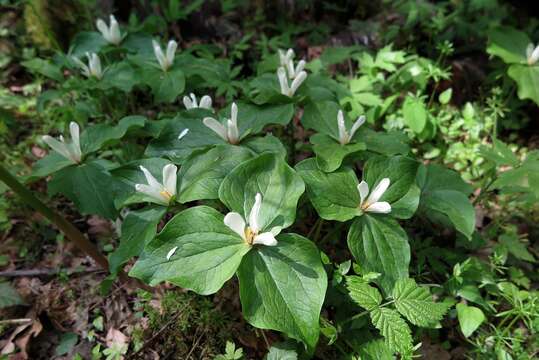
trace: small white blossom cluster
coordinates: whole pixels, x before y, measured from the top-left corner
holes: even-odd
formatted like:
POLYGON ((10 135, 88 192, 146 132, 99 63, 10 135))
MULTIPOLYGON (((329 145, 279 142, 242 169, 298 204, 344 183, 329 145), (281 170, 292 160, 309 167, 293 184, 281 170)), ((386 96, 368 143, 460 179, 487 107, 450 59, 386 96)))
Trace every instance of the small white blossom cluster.
POLYGON ((278 68, 277 73, 281 90, 281 94, 290 97, 294 96, 294 94, 307 77, 307 73, 304 69, 306 64, 304 60, 300 60, 295 67, 294 64, 293 59, 295 55, 293 49, 290 49, 286 52, 279 50, 280 67, 278 68))

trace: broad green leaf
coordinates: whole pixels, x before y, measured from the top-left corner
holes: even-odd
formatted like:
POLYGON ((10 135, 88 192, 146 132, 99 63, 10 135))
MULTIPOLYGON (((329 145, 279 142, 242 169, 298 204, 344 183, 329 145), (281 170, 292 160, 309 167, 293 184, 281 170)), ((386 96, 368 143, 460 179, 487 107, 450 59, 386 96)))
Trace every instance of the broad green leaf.
POLYGON ((116 126, 103 124, 99 124, 88 127, 82 132, 80 141, 83 154, 88 154, 98 150, 112 142, 120 139, 125 136, 128 131, 132 129, 141 128, 145 125, 146 119, 144 116, 139 116, 136 115, 132 116, 123 117, 116 126))
POLYGON ((421 133, 425 127, 427 120, 427 111, 424 103, 422 99, 416 97, 408 96, 404 102, 402 108, 405 124, 413 130, 417 134, 421 133))
POLYGON ((386 157, 381 155, 372 157, 365 163, 364 170, 363 179, 368 183, 371 190, 384 178, 390 178, 390 185, 379 201, 386 201, 390 203, 396 202, 405 196, 410 192, 410 188, 414 185, 419 164, 416 160, 403 156, 386 157))
POLYGON ((178 116, 173 119, 169 120, 162 130, 158 138, 152 141, 146 149, 145 155, 149 157, 167 157, 172 159, 176 162, 180 164, 196 150, 219 144, 226 144, 226 142, 215 133, 204 125, 201 119, 196 119, 178 116), (188 132, 180 139, 177 137, 188 128, 188 132))
POLYGON ((160 181, 162 181, 162 170, 165 165, 170 164, 168 160, 157 158, 149 158, 134 161, 117 168, 110 171, 115 180, 113 186, 112 193, 116 207, 119 208, 131 204, 151 201, 151 199, 142 193, 136 191, 135 186, 137 184, 146 184, 147 182, 145 177, 140 168, 141 165, 147 168, 154 177, 160 181))
MULTIPOLYGON (((303 115, 301 119, 302 125, 307 129, 311 129, 315 130, 319 133, 324 134, 338 141, 339 137, 337 118, 338 111, 342 109, 340 107, 336 102, 330 101, 319 101, 317 102, 310 102, 305 106, 303 115)), ((350 129, 353 123, 352 121, 345 116, 346 129, 350 129)))
POLYGON ((534 262, 535 260, 532 254, 528 250, 526 245, 522 242, 520 240, 517 234, 512 233, 508 233, 500 236, 498 240, 500 244, 506 247, 509 253, 516 257, 518 259, 530 262, 534 262))
POLYGON ((412 347, 412 340, 410 328, 404 320, 400 316, 397 311, 387 308, 377 308, 372 310, 370 314, 373 325, 378 329, 383 337, 386 345, 392 350, 401 353, 407 353, 412 347))
POLYGON ((381 304, 382 298, 380 292, 376 288, 371 286, 364 280, 358 276, 349 276, 346 278, 347 282, 347 287, 350 296, 354 302, 365 309, 370 311, 377 307, 381 304))
POLYGON ((203 295, 213 294, 219 290, 225 282, 233 276, 243 257, 251 248, 244 240, 226 226, 223 221, 224 216, 212 208, 205 206, 198 206, 184 210, 172 218, 155 238, 147 244, 141 256, 130 272, 130 276, 138 278, 152 285, 167 281, 179 286, 203 295))
POLYGON ((11 306, 24 304, 24 302, 17 291, 11 286, 9 282, 0 282, 0 309, 11 306))
POLYGON ((246 220, 254 203, 257 192, 262 195, 262 203, 259 218, 259 225, 262 230, 269 230, 275 227, 280 228, 289 227, 295 220, 297 201, 306 188, 300 176, 278 155, 270 153, 264 153, 237 166, 223 181, 219 190, 219 199, 232 211, 238 212, 246 220))
POLYGON ((36 162, 33 166, 31 175, 25 180, 30 181, 47 176, 68 166, 75 165, 72 161, 66 158, 55 151, 51 151, 48 155, 41 159, 36 162))
POLYGON ((275 153, 282 157, 282 158, 286 158, 287 152, 284 146, 280 140, 276 137, 270 134, 265 135, 267 136, 261 137, 259 136, 249 137, 241 141, 241 146, 248 149, 252 151, 256 154, 261 154, 265 152, 270 152, 275 153))
POLYGON ((282 234, 277 237, 278 244, 274 246, 256 246, 244 257, 238 270, 238 274, 240 285, 240 295, 244 317, 255 327, 280 331, 295 339, 303 341, 312 352, 319 338, 319 317, 327 286, 327 277, 321 261, 319 251, 311 241, 297 234, 282 234))
POLYGON ((251 152, 243 147, 225 144, 216 146, 210 150, 196 153, 187 159, 180 169, 179 176, 180 180, 179 197, 179 201, 183 203, 195 200, 206 199, 217 199, 219 187, 223 179, 238 165, 252 157, 251 152))
POLYGON ((406 317, 412 324, 423 327, 432 327, 439 322, 447 311, 447 305, 442 303, 435 303, 428 289, 417 285, 413 279, 399 279, 395 284, 392 295, 395 301, 395 305, 399 313, 406 317))
POLYGON ((58 356, 65 355, 72 351, 72 350, 77 343, 78 341, 78 336, 76 333, 68 332, 70 333, 66 333, 61 336, 59 344, 56 346, 55 353, 58 356))
POLYGON ((531 42, 529 38, 526 34, 511 27, 504 27, 506 26, 494 29, 489 32, 489 42, 487 48, 487 53, 500 57, 506 64, 519 63, 527 63, 526 48, 531 42))
POLYGON ((508 71, 508 75, 517 83, 518 87, 518 98, 522 100, 526 99, 530 99, 539 105, 539 65, 530 66, 530 65, 513 64, 509 67, 508 71))
POLYGON ((131 91, 133 87, 139 83, 139 76, 134 68, 126 61, 115 63, 107 68, 103 78, 100 83, 101 86, 107 88, 116 88, 121 90, 127 93, 131 91))
POLYGON ((408 278, 408 269, 410 261, 410 249, 407 236, 405 232, 395 220, 386 216, 372 216, 365 214, 354 221, 349 231, 347 239, 350 250, 364 272, 377 272, 383 274, 377 280, 385 291, 389 293, 398 279, 404 278, 408 278))
POLYGON ((359 208, 360 200, 357 188, 358 182, 357 178, 353 171, 349 168, 344 167, 331 173, 326 173, 319 169, 315 159, 309 158, 296 165, 296 169, 305 182, 307 193, 311 202, 321 218, 328 220, 347 221, 361 214, 359 208))
POLYGON ((253 79, 249 83, 249 96, 255 104, 275 104, 290 103, 293 99, 285 95, 281 94, 279 81, 275 73, 267 73, 253 79))
MULTIPOLYGON (((93 32, 80 32, 75 35, 71 42, 69 53, 70 56, 74 56, 80 58, 84 57, 87 52, 94 53, 99 53, 101 48, 107 45, 106 41, 100 33, 95 31, 93 32)), ((86 59, 82 59, 83 61, 86 59)))
MULTIPOLYGON (((262 131, 267 125, 272 124, 287 125, 294 115, 294 108, 293 104, 288 104, 268 105, 258 106, 253 104, 243 103, 237 103, 238 109, 238 119, 237 117, 239 131, 242 136, 246 133, 252 134, 256 134, 262 131)), ((230 118, 230 107, 228 107, 221 115, 226 118, 230 118)))
POLYGON ((183 72, 179 66, 174 66, 165 72, 158 68, 151 66, 144 67, 142 72, 144 81, 152 90, 154 98, 157 103, 174 101, 183 91, 185 86, 185 77, 183 72))
POLYGON ((476 307, 467 305, 462 303, 456 305, 457 312, 460 328, 462 332, 465 337, 469 337, 486 319, 484 314, 482 310, 476 307))
POLYGON ((429 165, 427 166, 421 166, 418 174, 417 181, 422 190, 419 208, 419 212, 425 217, 434 222, 447 226, 452 226, 470 240, 475 227, 475 211, 467 196, 471 192, 472 187, 464 182, 457 173, 442 166, 438 165, 429 165))
POLYGON ((117 211, 114 205, 114 200, 112 195, 112 191, 114 180, 109 171, 102 166, 102 164, 95 160, 76 166, 68 167, 54 173, 52 178, 48 185, 48 190, 51 195, 61 193, 74 203, 75 205, 82 214, 95 214, 113 220, 117 218, 117 211))
POLYGON ((48 60, 38 58, 34 58, 20 63, 25 67, 29 69, 33 72, 38 73, 49 78, 61 83, 64 79, 61 69, 55 64, 48 60))
POLYGON ((391 216, 400 219, 408 219, 412 217, 415 213, 418 208, 420 200, 421 190, 416 184, 412 184, 409 190, 405 195, 395 202, 391 204, 391 216))
POLYGON ((160 206, 154 206, 138 210, 130 211, 124 220, 121 229, 120 243, 117 249, 109 255, 109 269, 112 274, 116 274, 122 265, 132 257, 140 255, 144 247, 149 241, 153 239, 157 231, 157 226, 160 221, 166 212, 166 207, 160 206))
POLYGON ((317 163, 320 168, 321 169, 326 172, 330 172, 334 171, 341 166, 342 162, 347 155, 366 149, 366 144, 359 142, 354 142, 344 145, 327 135, 323 134, 315 134, 310 138, 310 142, 313 144, 313 150, 316 155, 317 163))
POLYGON ((354 138, 365 142, 367 146, 367 150, 376 153, 388 156, 396 155, 400 154, 405 155, 410 152, 410 148, 408 144, 409 140, 406 135, 401 132, 377 132, 370 129, 363 125, 358 131, 354 138))
POLYGON ((362 345, 359 351, 359 355, 361 356, 361 360, 394 360, 393 353, 382 339, 378 339, 376 340, 372 340, 362 345))

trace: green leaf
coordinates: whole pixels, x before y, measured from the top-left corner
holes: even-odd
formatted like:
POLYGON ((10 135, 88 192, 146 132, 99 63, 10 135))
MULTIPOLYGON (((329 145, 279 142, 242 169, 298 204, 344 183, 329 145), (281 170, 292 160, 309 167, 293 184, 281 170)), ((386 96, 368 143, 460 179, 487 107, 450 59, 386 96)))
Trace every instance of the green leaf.
POLYGON ((60 192, 75 204, 81 214, 95 214, 112 220, 116 219, 118 213, 114 205, 114 201, 111 190, 113 187, 114 180, 108 170, 104 168, 99 161, 94 160, 77 166, 73 166, 65 168, 55 173, 48 185, 49 194, 54 195, 60 192))
POLYGON ((275 154, 265 153, 253 159, 244 162, 236 167, 223 181, 219 190, 219 199, 232 211, 237 212, 247 219, 258 192, 262 194, 262 203, 259 218, 259 225, 262 230, 269 230, 275 227, 280 228, 286 228, 294 222, 297 203, 305 188, 300 176, 281 158, 275 154))
MULTIPOLYGON (((338 111, 341 110, 340 106, 336 103, 332 101, 319 101, 317 102, 310 102, 305 106, 303 115, 301 119, 302 125, 307 129, 311 129, 315 130, 319 133, 324 134, 338 141, 339 137, 337 118, 338 111)), ((353 122, 345 116, 345 124, 347 129, 351 128, 353 122)))
POLYGON ((349 276, 346 278, 347 287, 350 296, 354 302, 365 309, 370 311, 377 307, 381 304, 382 298, 380 292, 376 288, 371 286, 364 280, 358 276, 349 276))
POLYGON ((99 32, 78 32, 74 37, 71 42, 69 53, 70 56, 74 56, 80 58, 84 56, 86 52, 95 53, 99 53, 101 48, 107 45, 107 42, 99 32))
POLYGON ((202 123, 202 119, 185 117, 182 115, 169 120, 160 133, 159 137, 151 142, 146 150, 145 155, 149 157, 167 157, 180 164, 186 160, 194 151, 203 149, 218 144, 226 144, 226 142, 202 123), (188 132, 180 139, 177 137, 188 128, 188 132))
POLYGON ((520 241, 518 235, 513 233, 506 234, 502 234, 498 239, 499 243, 507 248, 510 254, 514 256, 518 259, 530 262, 535 262, 533 255, 529 252, 526 245, 520 241))
POLYGON ((519 99, 523 100, 526 99, 530 99, 539 105, 539 66, 535 65, 534 66, 517 64, 514 64, 509 67, 508 71, 508 75, 516 82, 518 86, 518 90, 517 94, 519 99))
POLYGON ((405 196, 410 192, 410 188, 414 185, 419 164, 416 160, 403 156, 395 156, 391 157, 379 156, 373 156, 365 163, 363 179, 369 184, 369 189, 373 189, 383 178, 390 178, 390 185, 379 201, 386 201, 390 203, 396 202, 405 196))
POLYGON ((421 167, 418 173, 418 183, 422 190, 419 207, 419 211, 422 215, 435 223, 441 224, 445 226, 452 226, 470 240, 475 227, 475 211, 467 196, 471 191, 471 187, 463 181, 457 173, 438 165, 429 165, 421 167))
MULTIPOLYGON (((239 131, 242 136, 246 133, 252 134, 256 134, 262 131, 267 125, 272 124, 287 125, 294 115, 294 108, 293 104, 265 105, 261 106, 245 103, 237 103, 238 109, 238 125, 239 131)), ((221 115, 226 118, 230 118, 230 105, 221 115)))
POLYGON ((344 145, 327 135, 323 134, 315 134, 310 139, 310 141, 313 145, 313 150, 316 155, 317 164, 323 171, 328 172, 334 171, 341 166, 342 162, 347 155, 366 149, 366 145, 363 143, 358 143, 354 142, 344 145))
POLYGON ((185 210, 176 215, 166 224, 164 228, 144 249, 143 253, 130 272, 130 276, 136 277, 152 285, 156 285, 161 282, 168 281, 176 285, 193 291, 199 294, 206 295, 215 293, 233 276, 243 257, 251 248, 241 237, 225 226, 223 220, 224 216, 212 208, 205 206, 197 206, 185 210))
POLYGON ((112 274, 116 274, 122 265, 132 257, 140 255, 144 247, 149 241, 153 239, 157 231, 157 226, 166 212, 166 207, 160 206, 153 206, 138 210, 130 211, 124 220, 121 229, 120 243, 117 249, 109 255, 109 269, 112 274))
POLYGON ((404 320, 400 316, 397 311, 387 308, 377 308, 372 310, 370 314, 373 325, 379 330, 384 339, 385 343, 390 349, 404 354, 412 348, 412 340, 410 328, 404 320))
POLYGON ((451 99, 452 95, 452 88, 448 88, 440 94, 438 98, 440 103, 443 105, 445 105, 449 103, 451 99))
POLYGON ((66 158, 55 151, 51 151, 48 155, 34 163, 31 175, 25 180, 30 181, 47 176, 66 167, 74 165, 72 161, 66 158))
POLYGON ((58 356, 65 355, 69 353, 74 347, 77 344, 78 340, 78 335, 74 333, 66 333, 61 336, 59 344, 56 346, 55 353, 58 356))
POLYGON ((361 214, 359 207, 360 201, 359 194, 357 189, 358 181, 355 174, 352 169, 344 167, 337 170, 331 173, 326 173, 319 169, 315 159, 310 158, 303 161, 296 165, 296 169, 305 182, 307 193, 311 202, 321 218, 328 220, 347 221, 361 214))
POLYGON ((157 103, 174 101, 184 91, 185 85, 185 77, 183 72, 180 67, 176 66, 171 68, 165 72, 162 69, 151 66, 147 66, 143 68, 142 74, 144 82, 151 87, 154 98, 157 103))
POLYGON ((400 219, 408 219, 412 217, 415 213, 418 208, 420 200, 421 190, 417 185, 413 184, 405 195, 395 202, 391 204, 391 216, 400 219))
POLYGON ((44 76, 54 80, 61 83, 64 79, 61 69, 55 64, 50 61, 38 58, 34 58, 20 63, 25 67, 29 69, 33 72, 38 73, 44 76))
POLYGON ((424 103, 422 99, 417 97, 408 96, 405 100, 402 108, 404 119, 405 124, 407 125, 417 134, 422 132, 427 122, 427 111, 424 103))
POLYGON ((431 294, 427 288, 418 286, 413 279, 399 279, 395 284, 392 295, 395 300, 395 305, 399 313, 406 317, 412 324, 423 327, 432 327, 438 323, 443 317, 447 310, 447 306, 442 303, 435 303, 432 298, 431 294))
POLYGON ((409 140, 406 135, 401 132, 377 132, 362 126, 358 131, 355 137, 365 142, 367 146, 367 150, 383 155, 390 156, 400 154, 404 155, 409 153, 410 149, 408 145, 409 140))
POLYGON ((280 331, 295 339, 303 341, 312 352, 319 338, 319 316, 325 295, 327 284, 327 277, 320 259, 319 251, 311 241, 297 234, 282 234, 277 237, 278 244, 274 246, 255 246, 244 258, 238 271, 238 275, 240 283, 240 295, 244 317, 255 327, 280 331))
POLYGON ((183 203, 195 200, 208 199, 217 199, 220 185, 224 178, 238 165, 252 157, 252 153, 248 150, 239 146, 229 145, 219 145, 209 150, 193 154, 182 166, 179 173, 180 182, 179 197, 179 201, 183 203))
POLYGON ((133 129, 141 128, 145 125, 146 119, 144 116, 133 115, 122 118, 116 126, 101 124, 94 125, 87 128, 82 132, 80 141, 83 154, 88 154, 98 150, 114 141, 118 140, 125 136, 127 132, 133 129))
POLYGON ((363 272, 377 272, 383 274, 377 280, 386 292, 390 292, 397 280, 408 277, 408 268, 410 261, 410 249, 407 236, 405 232, 396 221, 389 217, 385 216, 372 216, 365 214, 354 221, 349 231, 347 239, 349 247, 355 259, 361 266, 363 272))
POLYGON ((265 152, 271 152, 276 154, 285 159, 287 155, 286 149, 280 140, 276 137, 270 134, 265 135, 267 136, 262 137, 258 136, 254 137, 249 137, 241 141, 241 146, 248 149, 252 151, 256 154, 261 154, 265 152))
POLYGON ((486 319, 484 314, 482 310, 476 307, 467 305, 462 303, 456 305, 457 312, 460 328, 462 332, 465 337, 469 337, 486 319))
POLYGON ((511 27, 504 27, 506 26, 494 29, 489 32, 489 42, 487 48, 487 53, 500 57, 506 64, 519 63, 527 63, 526 50, 527 47, 531 42, 529 38, 526 34, 511 27))
POLYGON ((107 89, 110 88, 116 88, 121 90, 127 93, 131 91, 133 87, 139 83, 139 76, 134 68, 126 61, 115 63, 107 68, 103 78, 100 82, 100 86, 101 86, 107 89))
POLYGON ((362 344, 359 350, 359 354, 362 360, 394 360, 393 353, 382 339, 378 339, 376 340, 372 340, 364 344, 362 344))
POLYGON ((274 345, 270 347, 269 351, 265 358, 265 360, 296 360, 298 359, 298 355, 296 351, 294 350, 282 349, 274 345))
POLYGON ((11 286, 9 282, 0 282, 0 309, 11 306, 24 304, 24 302, 17 291, 11 286))
POLYGON ((134 203, 151 202, 149 196, 135 190, 135 184, 146 184, 146 179, 143 173, 140 169, 141 165, 147 168, 154 177, 159 180, 162 180, 162 170, 165 165, 170 164, 170 162, 164 159, 158 158, 148 158, 134 161, 110 171, 115 180, 113 184, 112 195, 113 193, 114 202, 117 208, 134 203))

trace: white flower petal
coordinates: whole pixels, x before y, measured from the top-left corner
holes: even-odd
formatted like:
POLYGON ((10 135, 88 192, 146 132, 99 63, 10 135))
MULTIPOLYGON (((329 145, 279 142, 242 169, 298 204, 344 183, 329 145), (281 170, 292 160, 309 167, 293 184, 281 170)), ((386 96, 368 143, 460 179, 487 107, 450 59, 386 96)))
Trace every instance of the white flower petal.
POLYGON ((166 56, 167 62, 169 66, 172 66, 174 62, 175 53, 177 49, 177 42, 173 40, 170 40, 167 45, 166 56))
POLYGON ((382 213, 386 214, 391 212, 391 205, 387 202, 376 202, 372 204, 364 211, 378 213, 382 213))
POLYGON ((277 72, 278 78, 280 85, 281 90, 281 94, 288 96, 289 96, 289 91, 290 91, 286 74, 286 70, 282 67, 280 67, 277 72))
POLYGON ((253 240, 253 244, 260 244, 268 246, 273 246, 277 245, 277 241, 274 236, 271 232, 265 232, 255 236, 253 240))
POLYGON ((358 129, 364 124, 366 120, 365 116, 360 116, 355 122, 352 127, 350 131, 350 140, 351 140, 358 129))
POLYGON ((357 188, 360 196, 360 206, 363 205, 363 204, 367 197, 369 192, 369 187, 367 183, 368 182, 362 181, 358 184, 357 188))
POLYGON ((159 188, 155 188, 145 184, 136 184, 135 187, 136 191, 140 192, 146 195, 152 199, 152 202, 162 205, 166 206, 168 205, 168 201, 161 195, 159 188))
POLYGON ((109 29, 105 22, 101 19, 98 19, 96 22, 96 26, 99 31, 106 40, 108 41, 109 37, 109 29))
POLYGON ((185 107, 187 110, 195 108, 195 107, 192 100, 187 96, 184 96, 183 99, 183 103, 185 107))
POLYGON ((233 121, 229 119, 227 122, 227 138, 229 143, 233 144, 237 144, 239 139, 239 132, 237 126, 233 121))
POLYGON ((531 54, 531 58, 532 64, 535 64, 539 59, 539 44, 533 51, 531 54))
POLYGON ((227 133, 227 129, 220 123, 215 119, 210 117, 207 117, 203 119, 203 124, 207 127, 214 131, 216 133, 223 139, 226 141, 228 141, 227 133))
POLYGON ((120 31, 118 22, 117 21, 113 15, 110 15, 110 21, 109 34, 110 40, 113 44, 118 45, 121 41, 122 39, 120 31))
POLYGON ((233 231, 239 235, 242 239, 246 240, 245 235, 245 225, 246 225, 244 220, 240 214, 236 212, 230 212, 225 215, 224 220, 224 224, 228 227, 233 231))
POLYGON ((339 110, 337 117, 338 128, 339 136, 339 140, 341 144, 346 144, 349 142, 349 138, 348 133, 345 126, 344 115, 342 111, 343 110, 339 110))
POLYGON ((178 246, 176 246, 170 250, 167 254, 166 257, 167 261, 170 260, 170 259, 174 254, 178 248, 178 246))
POLYGON ((70 160, 72 160, 70 152, 67 147, 63 142, 59 141, 48 135, 44 135, 42 138, 45 143, 55 151, 62 155, 64 157, 70 160))
POLYGON ((294 79, 291 84, 290 89, 291 95, 294 95, 295 93, 307 77, 307 73, 305 71, 301 71, 294 79))
POLYGON ((534 47, 533 43, 529 43, 526 49, 526 56, 529 60, 530 59, 534 49, 534 47))
POLYGON ((231 108, 231 117, 230 119, 234 124, 237 129, 237 122, 238 112, 238 108, 236 104, 237 103, 232 103, 231 108))
POLYGON ((201 108, 205 108, 209 110, 211 110, 212 106, 212 100, 210 96, 206 95, 201 98, 199 106, 201 108))
POLYGON ((173 164, 167 164, 167 165, 163 167, 163 185, 165 189, 171 196, 175 196, 176 195, 177 181, 177 167, 173 164))
POLYGON ((390 184, 390 179, 388 178, 383 178, 375 187, 370 194, 366 201, 367 204, 371 204, 371 205, 377 202, 383 195, 389 186, 390 184))
POLYGON ((305 60, 300 60, 297 65, 294 72, 296 76, 302 71, 304 70, 306 64, 305 60))
POLYGON ((262 197, 260 193, 257 193, 255 197, 255 202, 252 207, 249 216, 249 226, 254 233, 258 233, 260 231, 259 222, 259 215, 262 202, 262 197))
POLYGON ((178 140, 180 140, 188 134, 189 130, 189 128, 185 128, 179 135, 178 138, 178 140))
POLYGON ((159 192, 161 190, 162 186, 149 171, 148 169, 141 165, 139 167, 144 174, 146 179, 149 186, 156 189, 159 192))

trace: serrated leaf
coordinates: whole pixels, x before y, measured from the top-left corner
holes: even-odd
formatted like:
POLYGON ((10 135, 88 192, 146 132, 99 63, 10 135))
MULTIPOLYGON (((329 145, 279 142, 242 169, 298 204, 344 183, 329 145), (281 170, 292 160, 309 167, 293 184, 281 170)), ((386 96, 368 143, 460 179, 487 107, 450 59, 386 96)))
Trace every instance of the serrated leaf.
POLYGON ((376 340, 372 340, 364 344, 362 344, 359 350, 359 355, 361 356, 361 360, 394 360, 393 353, 386 344, 383 339, 378 339, 376 340))
POLYGON ((240 283, 240 295, 244 317, 253 325, 259 328, 282 331, 291 337, 303 341, 311 352, 314 348, 319 338, 319 317, 327 286, 327 277, 321 261, 319 251, 311 241, 297 234, 282 234, 277 236, 277 246, 256 246, 244 257, 238 270, 238 276, 240 283))
POLYGON ((185 210, 179 213, 168 222, 163 229, 144 249, 143 253, 130 272, 130 276, 136 277, 152 285, 167 281, 184 288, 190 289, 199 294, 205 295, 212 294, 219 290, 225 282, 233 276, 243 257, 251 248, 244 240, 225 225, 223 221, 224 216, 214 209, 206 206, 197 206, 185 210))
POLYGON ((380 332, 384 339, 385 343, 391 350, 402 353, 409 351, 412 347, 412 340, 410 328, 407 324, 396 311, 388 308, 376 308, 370 312, 371 319, 374 325, 380 332))
POLYGON ((349 294, 353 301, 357 303, 360 306, 367 310, 371 310, 377 307, 381 304, 382 298, 380 292, 375 288, 371 286, 360 277, 358 276, 350 276, 346 278, 347 282, 347 287, 349 294))
POLYGON ((442 319, 447 310, 447 305, 434 302, 430 293, 427 288, 418 286, 413 279, 399 279, 395 284, 392 295, 395 300, 395 305, 398 311, 410 321, 414 325, 425 327, 431 327, 442 319))

